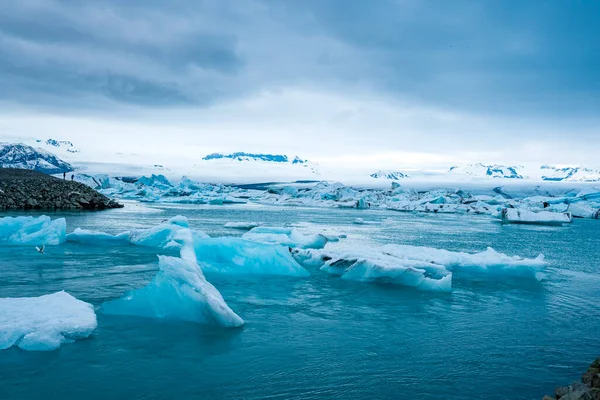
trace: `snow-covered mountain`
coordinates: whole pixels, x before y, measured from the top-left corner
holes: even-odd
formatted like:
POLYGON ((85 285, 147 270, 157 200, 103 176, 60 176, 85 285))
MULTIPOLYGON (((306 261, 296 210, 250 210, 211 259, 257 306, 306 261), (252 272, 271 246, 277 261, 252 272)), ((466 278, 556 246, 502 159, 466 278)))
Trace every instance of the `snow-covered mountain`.
POLYGON ((0 143, 0 167, 5 168, 19 168, 33 170, 48 174, 59 174, 65 172, 69 172, 74 170, 72 165, 62 160, 53 154, 40 148, 35 148, 31 146, 20 143, 13 144, 9 143, 0 143))
MULTIPOLYGON (((230 154, 214 153, 207 155, 202 159, 206 161, 213 160, 226 159, 230 159, 240 161, 259 161, 281 163, 286 163, 290 162, 290 161, 287 155, 260 154, 240 152, 236 152, 230 154)), ((302 164, 306 162, 306 161, 296 156, 291 163, 296 164, 302 164)))
POLYGON ((399 171, 384 170, 380 170, 376 172, 371 174, 370 173, 370 177, 377 179, 398 180, 406 178, 409 178, 409 175, 399 171))
POLYGON ((516 166, 490 165, 485 165, 480 163, 461 166, 454 166, 449 169, 448 174, 451 175, 461 175, 474 178, 494 178, 517 179, 524 179, 524 176, 518 171, 524 167, 516 166))
POLYGON ((583 182, 600 182, 600 170, 595 170, 587 168, 577 167, 564 167, 562 168, 548 165, 544 165, 540 168, 542 171, 541 179, 545 181, 583 182))

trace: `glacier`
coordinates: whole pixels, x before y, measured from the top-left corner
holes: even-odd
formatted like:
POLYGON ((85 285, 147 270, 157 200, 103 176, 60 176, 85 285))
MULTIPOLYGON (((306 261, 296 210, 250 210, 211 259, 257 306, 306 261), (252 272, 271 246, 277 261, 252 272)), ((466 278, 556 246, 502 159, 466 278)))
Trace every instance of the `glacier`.
MULTIPOLYGON (((179 320, 204 324, 210 324, 225 327, 238 327, 243 325, 243 321, 226 303, 219 291, 207 281, 196 259, 193 232, 188 228, 184 228, 177 231, 170 239, 179 244, 181 257, 159 256, 159 270, 153 280, 144 287, 130 292, 119 299, 109 301, 102 304, 102 311, 107 314, 130 315, 152 318, 179 320)), ((184 220, 175 217, 174 222, 182 224, 184 220)))
POLYGON ((24 350, 36 351, 47 351, 56 349, 65 343, 70 343, 78 339, 87 338, 97 327, 96 315, 92 305, 77 299, 66 292, 62 291, 57 293, 35 297, 11 298, 0 298, 0 350, 16 346, 24 350))
POLYGON ((6 217, 0 218, 0 245, 60 245, 66 241, 66 220, 63 218, 58 218, 53 220, 49 217, 44 215, 39 217, 6 217))

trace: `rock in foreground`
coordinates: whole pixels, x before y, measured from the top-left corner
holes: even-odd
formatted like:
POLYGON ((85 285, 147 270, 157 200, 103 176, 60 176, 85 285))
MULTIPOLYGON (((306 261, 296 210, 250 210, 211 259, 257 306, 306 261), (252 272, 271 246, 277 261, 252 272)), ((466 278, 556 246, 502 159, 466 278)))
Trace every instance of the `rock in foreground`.
MULTIPOLYGON (((587 371, 583 374, 581 382, 574 382, 568 386, 555 388, 555 399, 570 400, 600 400, 600 357, 598 357, 590 366, 587 371)), ((544 400, 553 399, 553 398, 545 395, 544 400)))
POLYGON ((0 210, 27 210, 31 209, 50 210, 99 210, 124 207, 124 206, 99 193, 95 190, 83 184, 57 178, 34 171, 19 169, 1 168, 0 173, 0 210))

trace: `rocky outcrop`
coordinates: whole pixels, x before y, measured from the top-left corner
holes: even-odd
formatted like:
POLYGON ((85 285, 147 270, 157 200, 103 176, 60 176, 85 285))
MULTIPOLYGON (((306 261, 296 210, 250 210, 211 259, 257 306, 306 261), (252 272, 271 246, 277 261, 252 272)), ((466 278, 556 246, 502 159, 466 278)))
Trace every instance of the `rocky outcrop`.
POLYGON ((0 210, 27 210, 31 209, 50 210, 100 210, 112 208, 120 208, 124 206, 110 199, 91 188, 81 183, 60 179, 34 171, 19 169, 11 169, 1 168, 0 173, 0 210))
POLYGON ((567 400, 600 400, 600 357, 598 357, 590 366, 586 372, 582 376, 581 382, 574 382, 570 385, 556 388, 555 393, 555 397, 548 396, 544 396, 543 400, 552 400, 556 399, 567 400))

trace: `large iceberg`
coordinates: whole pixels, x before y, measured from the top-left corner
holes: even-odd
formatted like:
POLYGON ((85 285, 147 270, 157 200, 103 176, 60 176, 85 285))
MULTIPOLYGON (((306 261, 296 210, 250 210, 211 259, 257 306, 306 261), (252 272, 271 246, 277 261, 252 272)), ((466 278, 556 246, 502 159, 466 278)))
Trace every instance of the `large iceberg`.
POLYGON ((327 237, 321 234, 304 234, 292 228, 270 227, 255 227, 241 237, 245 239, 257 242, 271 244, 278 244, 289 247, 307 249, 320 249, 324 247, 328 241, 327 237))
POLYGON ((221 237, 196 240, 194 242, 196 255, 202 269, 206 272, 237 274, 303 276, 309 276, 309 272, 295 261, 287 247, 261 243, 233 237, 221 237))
POLYGON ((25 350, 54 350, 64 343, 70 343, 77 339, 87 338, 97 326, 96 316, 92 305, 77 299, 63 291, 52 294, 36 297, 12 298, 0 298, 0 350, 16 346, 25 350))
POLYGON ((536 259, 528 259, 507 256, 490 248, 483 252, 472 254, 424 247, 401 245, 385 245, 378 248, 362 247, 340 247, 317 250, 295 249, 292 254, 300 264, 309 267, 318 267, 323 271, 350 280, 395 284, 433 291, 451 291, 453 278, 483 277, 487 279, 499 279, 514 278, 538 281, 544 277, 543 271, 547 264, 542 253, 536 259))
POLYGON ((0 218, 0 244, 17 245, 60 245, 66 241, 66 221, 63 217, 53 220, 47 216, 41 216, 39 217, 8 217, 0 218))
POLYGON ((151 318, 160 318, 180 320, 208 324, 213 324, 225 327, 238 327, 243 325, 243 320, 233 311, 229 307, 217 289, 207 281, 197 263, 193 245, 193 232, 187 228, 183 228, 169 239, 180 245, 180 257, 159 256, 159 271, 153 280, 146 286, 140 289, 134 290, 119 299, 106 302, 102 305, 103 311, 108 314, 134 315, 151 318))

